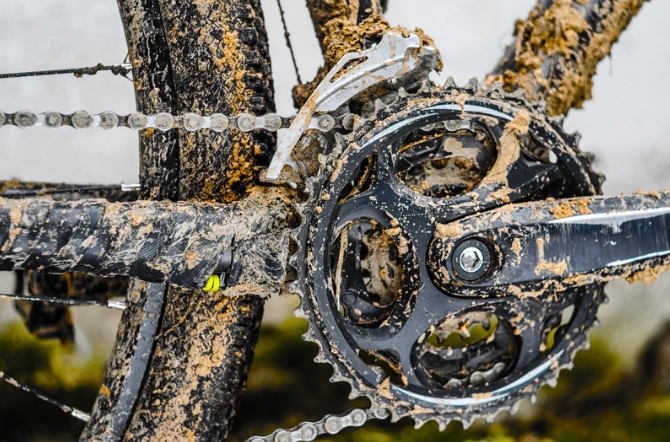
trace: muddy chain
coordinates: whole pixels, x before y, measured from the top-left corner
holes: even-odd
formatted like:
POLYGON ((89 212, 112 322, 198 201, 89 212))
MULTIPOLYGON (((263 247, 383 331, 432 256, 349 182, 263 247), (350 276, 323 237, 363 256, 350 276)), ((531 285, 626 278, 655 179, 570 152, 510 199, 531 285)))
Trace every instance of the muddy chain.
MULTIPOLYGON (((125 115, 109 111, 94 114, 84 111, 78 111, 68 114, 51 111, 39 113, 23 110, 13 113, 0 112, 0 128, 4 126, 15 126, 23 129, 35 127, 55 128, 68 127, 76 129, 101 128, 107 130, 119 127, 125 127, 133 130, 156 129, 162 131, 181 129, 191 132, 208 129, 218 132, 229 130, 248 132, 255 130, 264 130, 272 132, 288 128, 296 117, 282 117, 276 114, 266 114, 258 117, 245 113, 234 116, 229 116, 219 113, 208 115, 199 115, 191 112, 181 115, 172 115, 168 113, 149 115, 138 112, 125 115)), ((286 442, 311 441, 321 435, 327 434, 334 435, 349 427, 359 427, 373 419, 387 419, 391 413, 385 409, 376 410, 356 408, 343 415, 327 415, 315 422, 306 421, 290 429, 278 429, 268 436, 253 436, 247 440, 251 442, 286 442)), ((337 129, 353 130, 354 116, 350 114, 335 116, 328 114, 321 114, 311 118, 308 128, 324 132, 330 132, 337 129)))
POLYGON ((290 442, 311 441, 321 435, 327 434, 334 435, 349 427, 360 427, 370 420, 377 419, 385 419, 390 416, 390 412, 385 409, 379 409, 375 410, 367 409, 355 408, 342 415, 327 415, 316 422, 303 422, 296 426, 290 429, 281 429, 275 430, 272 434, 262 437, 254 436, 246 440, 249 442, 290 442))
MULTIPOLYGON (((217 132, 232 130, 247 132, 254 130, 263 130, 274 132, 289 127, 295 116, 283 117, 276 114, 268 114, 257 116, 245 113, 233 116, 229 116, 219 113, 208 115, 200 115, 193 113, 186 113, 182 115, 172 115, 168 113, 160 113, 151 115, 135 112, 125 115, 107 111, 98 114, 94 114, 84 111, 78 111, 68 114, 51 111, 39 113, 25 110, 12 113, 6 113, 0 110, 0 127, 7 126, 15 126, 20 128, 41 127, 51 128, 70 127, 77 129, 97 128, 112 129, 119 127, 124 127, 135 130, 154 129, 165 131, 176 129, 183 129, 190 132, 207 129, 217 132)), ((327 132, 339 128, 350 131, 353 127, 353 115, 335 116, 327 114, 313 116, 307 128, 327 132)))

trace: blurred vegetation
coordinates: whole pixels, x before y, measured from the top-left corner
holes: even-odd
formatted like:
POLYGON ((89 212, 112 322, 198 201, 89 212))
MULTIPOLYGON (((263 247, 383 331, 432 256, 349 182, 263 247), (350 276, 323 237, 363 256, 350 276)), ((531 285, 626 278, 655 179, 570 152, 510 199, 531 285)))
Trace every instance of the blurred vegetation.
MULTIPOLYGON (((670 377, 665 375, 670 371, 670 349, 670 330, 664 330, 637 364, 638 369, 631 373, 602 339, 595 337, 590 350, 578 353, 573 371, 561 373, 557 389, 543 388, 537 405, 525 405, 516 417, 500 416, 496 424, 488 426, 480 421, 465 431, 459 422, 451 423, 445 432, 439 432, 436 424, 430 423, 416 431, 408 418, 396 423, 373 421, 362 428, 347 430, 339 436, 320 440, 373 442, 446 440, 451 441, 523 442, 640 441, 664 441, 670 439, 670 377)), ((268 434, 280 427, 287 428, 305 420, 316 420, 328 413, 342 413, 354 406, 367 406, 364 400, 348 401, 348 384, 329 384, 331 368, 323 364, 315 364, 316 346, 302 341, 301 334, 307 329, 304 321, 291 318, 279 326, 266 326, 262 329, 255 360, 231 440, 240 441, 252 435, 268 434)), ((41 341, 32 337, 20 323, 0 329, 0 369, 12 376, 81 409, 89 410, 104 372, 104 361, 99 356, 85 361, 71 349, 54 340, 41 341)), ((49 405, 5 383, 0 383, 0 441, 20 441, 75 440, 83 425, 49 405)))
MULTIPOLYGON (((394 441, 427 441, 446 440, 451 442, 470 441, 505 442, 518 441, 526 442, 637 441, 670 441, 670 389, 665 390, 664 366, 670 371, 670 360, 658 355, 666 336, 670 341, 670 330, 665 330, 643 355, 634 373, 627 372, 622 362, 602 338, 592 337, 591 348, 578 354, 573 371, 562 371, 557 388, 543 387, 537 405, 526 404, 517 416, 501 415, 494 426, 479 421, 465 431, 458 421, 451 424, 441 433, 432 421, 416 431, 410 418, 396 423, 372 421, 361 428, 347 430, 336 437, 318 439, 325 441, 387 442, 394 441)), ((366 406, 366 401, 347 401, 348 383, 329 384, 328 380, 332 372, 330 366, 312 362, 317 352, 315 345, 302 341, 301 336, 307 329, 304 321, 292 318, 279 327, 263 327, 256 352, 256 356, 231 440, 241 441, 252 435, 268 435, 277 428, 288 428, 306 420, 314 421, 329 413, 342 413, 355 406, 366 406)))
MULTIPOLYGON (((0 329, 0 370, 22 383, 29 385, 69 405, 87 411, 91 408, 104 373, 107 355, 96 355, 90 358, 85 358, 76 352, 72 346, 63 345, 57 339, 41 340, 33 336, 22 323, 15 322, 0 329)), ((83 423, 66 415, 56 407, 36 398, 29 393, 18 389, 0 380, 0 441, 74 441, 83 429, 83 423)))

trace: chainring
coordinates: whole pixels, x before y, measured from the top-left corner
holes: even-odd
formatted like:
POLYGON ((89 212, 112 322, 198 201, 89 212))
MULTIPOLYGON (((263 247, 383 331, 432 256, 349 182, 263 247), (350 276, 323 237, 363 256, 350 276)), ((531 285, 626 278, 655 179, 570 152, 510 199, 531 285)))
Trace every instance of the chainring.
POLYGON ((460 89, 450 81, 441 89, 425 84, 414 94, 401 90, 367 106, 351 135, 338 137, 330 155, 324 157, 322 174, 310 182, 311 200, 302 208, 306 218, 296 237, 301 248, 293 257, 302 302, 295 314, 308 320, 310 326, 304 338, 320 345, 317 362, 327 362, 335 368, 331 381, 347 381, 352 387, 350 397, 368 397, 373 411, 390 412, 393 421, 409 415, 418 427, 428 420, 436 420, 441 430, 452 420, 461 420, 466 427, 479 416, 490 422, 500 410, 514 411, 523 397, 534 400, 541 385, 555 383, 559 370, 571 366, 575 353, 587 344, 586 331, 595 323, 598 306, 605 298, 601 284, 564 290, 552 289, 525 297, 511 294, 474 297, 440 288, 427 265, 429 245, 436 230, 466 216, 515 202, 600 194, 600 177, 592 172, 589 159, 576 147, 576 137, 564 133, 559 120, 546 118, 542 105, 531 106, 519 95, 480 87, 475 81, 460 89), (527 132, 515 132, 514 124, 526 118, 527 132), (517 152, 510 151, 509 137, 516 139, 517 152))

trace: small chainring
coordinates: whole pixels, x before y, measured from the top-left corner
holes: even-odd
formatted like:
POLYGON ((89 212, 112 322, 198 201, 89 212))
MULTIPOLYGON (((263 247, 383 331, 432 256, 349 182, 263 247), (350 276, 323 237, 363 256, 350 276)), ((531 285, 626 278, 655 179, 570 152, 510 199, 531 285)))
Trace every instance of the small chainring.
POLYGON ((595 322, 597 308, 604 298, 601 284, 563 290, 556 288, 527 296, 511 293, 475 297, 441 288, 430 270, 430 243, 437 229, 448 229, 450 222, 513 202, 598 194, 600 190, 598 177, 591 170, 589 160, 576 147, 575 138, 563 132, 558 121, 547 119, 541 106, 531 106, 520 97, 470 83, 462 89, 451 85, 439 90, 425 86, 413 95, 402 90, 367 106, 351 135, 339 138, 327 163, 318 181, 312 181, 312 201, 306 209, 306 221, 297 235, 303 249, 294 257, 303 301, 297 312, 311 323, 305 338, 320 345, 319 360, 334 366, 333 381, 346 381, 352 385, 351 397, 367 396, 373 410, 389 410, 394 421, 409 415, 419 425, 434 419, 442 429, 453 419, 468 425, 479 416, 491 421, 500 410, 514 410, 521 398, 534 398, 541 385, 554 382, 560 369, 570 366, 575 353, 586 344, 586 332, 595 322))

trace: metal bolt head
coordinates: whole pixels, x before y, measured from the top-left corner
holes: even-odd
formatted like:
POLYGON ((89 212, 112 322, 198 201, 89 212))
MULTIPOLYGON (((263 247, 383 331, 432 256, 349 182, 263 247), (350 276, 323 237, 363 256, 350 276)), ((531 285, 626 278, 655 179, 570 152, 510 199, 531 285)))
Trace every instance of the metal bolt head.
POLYGON ((322 115, 317 118, 319 130, 324 131, 328 131, 332 130, 335 126, 336 123, 334 118, 332 116, 328 115, 322 115))
POLYGON ((482 253, 479 248, 472 246, 467 247, 460 253, 459 260, 462 270, 468 273, 474 273, 481 269, 484 262, 484 258, 482 253))
POLYGON ((452 253, 450 258, 454 276, 462 280, 469 282, 474 282, 490 274, 493 265, 491 252, 486 242, 476 238, 469 238, 457 244, 452 253))

